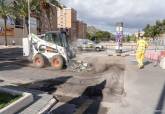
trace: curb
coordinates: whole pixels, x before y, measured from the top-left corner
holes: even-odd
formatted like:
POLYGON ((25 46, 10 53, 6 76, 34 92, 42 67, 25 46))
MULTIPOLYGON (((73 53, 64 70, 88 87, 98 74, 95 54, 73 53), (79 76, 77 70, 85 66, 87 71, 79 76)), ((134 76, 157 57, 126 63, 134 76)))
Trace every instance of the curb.
POLYGON ((0 60, 10 61, 13 60, 21 60, 17 58, 0 58, 0 60))
POLYGON ((38 114, 44 114, 48 112, 54 105, 58 103, 58 101, 54 98, 52 98, 48 103, 47 105, 43 107, 44 108, 40 110, 38 114))
POLYGON ((108 54, 108 56, 119 56, 123 57, 130 56, 135 56, 135 54, 108 54))
POLYGON ((19 111, 23 108, 25 107, 34 101, 33 95, 30 93, 19 91, 12 89, 4 88, 0 87, 0 91, 1 91, 11 94, 15 95, 19 94, 17 95, 21 95, 23 96, 16 101, 3 108, 0 110, 0 114, 11 114, 15 113, 19 111))
POLYGON ((15 62, 16 65, 18 65, 30 67, 35 67, 32 63, 26 60, 22 60, 18 58, 0 58, 0 60, 7 61, 11 61, 15 62))

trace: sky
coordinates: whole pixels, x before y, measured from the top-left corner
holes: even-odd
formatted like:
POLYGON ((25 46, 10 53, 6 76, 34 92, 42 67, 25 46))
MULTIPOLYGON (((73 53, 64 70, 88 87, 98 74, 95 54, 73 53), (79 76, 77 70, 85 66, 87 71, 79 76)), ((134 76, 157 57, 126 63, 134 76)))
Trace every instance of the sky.
POLYGON ((141 30, 148 24, 154 24, 155 21, 165 19, 165 12, 164 14, 165 8, 165 0, 59 0, 68 7, 73 7, 71 8, 77 9, 76 10, 78 14, 78 18, 85 22, 89 25, 92 25, 103 30, 106 30, 111 32, 115 32, 115 26, 117 22, 124 22, 125 33, 132 33, 138 31, 140 28, 141 30))

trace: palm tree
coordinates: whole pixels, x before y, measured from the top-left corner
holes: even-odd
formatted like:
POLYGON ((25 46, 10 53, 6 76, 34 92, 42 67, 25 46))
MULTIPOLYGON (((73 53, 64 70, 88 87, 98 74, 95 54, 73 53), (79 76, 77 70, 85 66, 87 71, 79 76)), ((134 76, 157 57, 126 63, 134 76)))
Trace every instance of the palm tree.
POLYGON ((54 22, 51 20, 53 17, 53 15, 52 15, 54 11, 54 8, 53 10, 52 5, 54 5, 59 8, 62 8, 60 4, 57 0, 40 0, 38 4, 36 4, 40 6, 36 7, 40 9, 38 9, 39 11, 39 19, 41 31, 41 33, 43 33, 46 31, 44 30, 49 31, 54 30, 53 24, 50 22, 54 22), (45 23, 43 25, 42 21, 43 23, 46 19, 47 21, 47 26, 46 28, 45 23))
POLYGON ((6 33, 7 27, 7 21, 8 17, 12 16, 12 11, 13 11, 10 3, 6 2, 6 0, 0 0, 0 17, 2 17, 4 21, 4 25, 5 35, 5 46, 9 45, 8 44, 7 39, 7 31, 6 33))
POLYGON ((61 4, 56 0, 49 0, 49 2, 57 7, 62 8, 61 4))

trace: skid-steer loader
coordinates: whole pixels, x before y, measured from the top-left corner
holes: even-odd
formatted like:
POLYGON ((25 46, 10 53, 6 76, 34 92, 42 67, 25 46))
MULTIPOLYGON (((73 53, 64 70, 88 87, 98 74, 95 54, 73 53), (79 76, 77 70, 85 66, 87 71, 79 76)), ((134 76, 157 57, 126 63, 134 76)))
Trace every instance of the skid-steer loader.
POLYGON ((30 59, 36 67, 41 68, 50 65, 55 69, 57 70, 62 69, 65 67, 63 66, 67 66, 70 60, 75 56, 69 45, 66 32, 60 31, 52 31, 50 32, 46 32, 45 34, 38 36, 34 34, 30 34, 28 38, 23 38, 23 56, 30 58, 30 59))

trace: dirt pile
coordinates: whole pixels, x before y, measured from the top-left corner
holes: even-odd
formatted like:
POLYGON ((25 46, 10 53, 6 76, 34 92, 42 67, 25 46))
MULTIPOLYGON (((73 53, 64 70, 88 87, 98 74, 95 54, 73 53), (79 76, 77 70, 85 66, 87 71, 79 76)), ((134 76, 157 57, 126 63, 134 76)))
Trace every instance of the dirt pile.
POLYGON ((126 67, 123 61, 112 59, 108 59, 106 58, 102 59, 96 58, 91 61, 91 63, 89 63, 92 68, 92 73, 94 73, 94 74, 99 76, 105 80, 106 80, 106 84, 105 86, 106 92, 103 94, 107 94, 120 95, 124 94, 124 79, 125 71, 126 67))
POLYGON ((124 93, 124 80, 125 70, 126 68, 124 60, 121 58, 112 58, 104 56, 105 57, 92 57, 87 59, 89 60, 80 61, 76 61, 73 66, 72 64, 72 68, 71 70, 75 72, 81 72, 85 73, 83 75, 88 77, 95 78, 98 80, 102 81, 106 80, 106 84, 105 86, 106 92, 104 93, 108 94, 121 95, 124 93))
POLYGON ((97 74, 98 73, 104 73, 110 71, 118 72, 118 70, 123 70, 124 71, 125 70, 125 66, 124 63, 121 62, 121 61, 108 58, 104 57, 106 58, 95 58, 89 61, 89 63, 88 63, 91 68, 92 72, 97 74))

